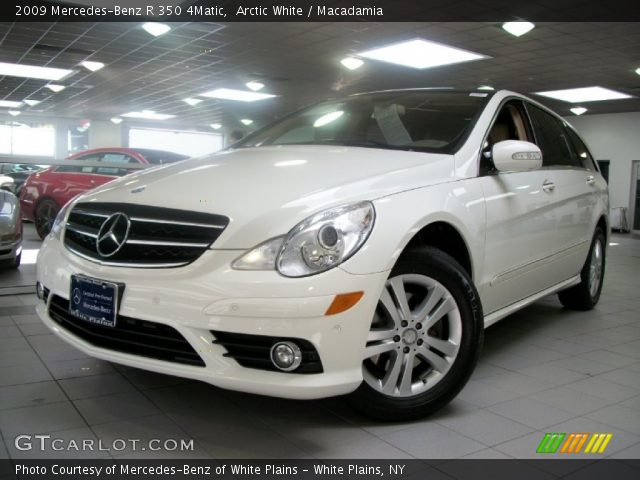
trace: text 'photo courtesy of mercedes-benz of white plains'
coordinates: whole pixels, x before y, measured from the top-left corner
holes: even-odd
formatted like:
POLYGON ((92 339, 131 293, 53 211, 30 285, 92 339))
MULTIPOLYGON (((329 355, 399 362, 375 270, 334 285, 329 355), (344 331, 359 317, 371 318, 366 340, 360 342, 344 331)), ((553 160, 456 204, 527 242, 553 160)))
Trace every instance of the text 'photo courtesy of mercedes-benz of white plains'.
POLYGON ((589 310, 598 302, 603 282, 609 225, 607 186, 585 143, 567 122, 535 101, 510 91, 470 92, 441 89, 414 89, 365 93, 322 102, 292 114, 256 132, 222 152, 127 175, 70 201, 60 212, 39 254, 37 267, 38 315, 60 338, 94 357, 143 369, 205 381, 222 388, 293 399, 311 399, 342 395, 356 408, 380 419, 405 420, 425 416, 451 401, 470 377, 481 351, 484 328, 544 296, 557 293, 565 308, 589 310))

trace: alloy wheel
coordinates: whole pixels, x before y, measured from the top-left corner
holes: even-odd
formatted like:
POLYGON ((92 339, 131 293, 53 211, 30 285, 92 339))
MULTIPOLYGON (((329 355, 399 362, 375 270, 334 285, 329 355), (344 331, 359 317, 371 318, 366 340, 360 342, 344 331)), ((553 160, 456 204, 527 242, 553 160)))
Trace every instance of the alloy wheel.
POLYGON ((592 250, 589 271, 589 289, 591 297, 595 298, 598 292, 602 277, 603 257, 603 249, 601 239, 596 239, 592 250))
POLYGON ((363 372, 364 380, 374 389, 386 395, 396 397, 408 397, 422 393, 432 388, 443 378, 451 368, 459 352, 462 335, 462 322, 459 308, 452 294, 439 282, 425 275, 405 274, 391 278, 387 281, 380 298, 368 337, 364 355, 363 372))

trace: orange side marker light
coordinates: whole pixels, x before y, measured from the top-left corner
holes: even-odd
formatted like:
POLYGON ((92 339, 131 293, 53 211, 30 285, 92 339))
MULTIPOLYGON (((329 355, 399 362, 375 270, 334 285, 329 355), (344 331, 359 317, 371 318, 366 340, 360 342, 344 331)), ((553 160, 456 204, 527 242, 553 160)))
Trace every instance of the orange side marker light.
POLYGON ((325 315, 328 316, 338 314, 343 312, 351 308, 358 303, 358 302, 363 296, 365 292, 360 291, 356 292, 352 292, 343 294, 336 295, 334 299, 328 309, 326 310, 325 315))

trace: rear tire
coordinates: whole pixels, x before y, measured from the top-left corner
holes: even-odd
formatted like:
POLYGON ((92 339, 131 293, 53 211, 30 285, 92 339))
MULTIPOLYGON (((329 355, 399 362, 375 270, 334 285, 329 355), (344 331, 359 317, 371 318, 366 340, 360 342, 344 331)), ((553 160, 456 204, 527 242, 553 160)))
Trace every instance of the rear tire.
POLYGON ((50 232, 56 217, 60 209, 59 205, 55 201, 48 199, 44 199, 37 204, 34 217, 34 222, 38 236, 43 240, 48 234, 50 232))
POLYGON ((589 254, 582 269, 580 274, 581 282, 574 286, 558 293, 559 299, 563 306, 568 309, 585 311, 593 309, 598 302, 601 294, 605 271, 606 258, 605 254, 606 250, 606 238, 604 233, 599 226, 595 232, 593 237, 589 254))
POLYGON ((400 258, 390 274, 380 298, 368 337, 363 360, 363 383, 347 399, 357 409, 366 415, 388 421, 400 421, 420 418, 437 411, 453 399, 467 382, 477 362, 483 341, 483 314, 479 296, 470 277, 455 259, 438 249, 431 247, 423 247, 400 258))

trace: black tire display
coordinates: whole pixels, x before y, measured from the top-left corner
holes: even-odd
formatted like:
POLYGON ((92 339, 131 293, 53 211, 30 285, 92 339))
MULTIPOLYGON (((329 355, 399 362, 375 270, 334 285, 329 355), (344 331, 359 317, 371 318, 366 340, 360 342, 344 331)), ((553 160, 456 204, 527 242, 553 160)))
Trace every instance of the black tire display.
POLYGON ((582 269, 580 274, 581 282, 574 286, 558 293, 559 300, 565 308, 576 310, 592 310, 598 302, 601 294, 604 279, 606 258, 605 254, 606 250, 606 238, 602 229, 598 227, 595 232, 591 244, 589 254, 582 269))
POLYGON ((477 362, 483 341, 483 314, 480 298, 470 277, 455 259, 438 249, 431 247, 423 247, 404 254, 392 269, 378 304, 367 340, 363 363, 363 384, 347 398, 351 404, 366 415, 385 420, 398 421, 420 418, 436 411, 452 400, 467 382, 477 362))

